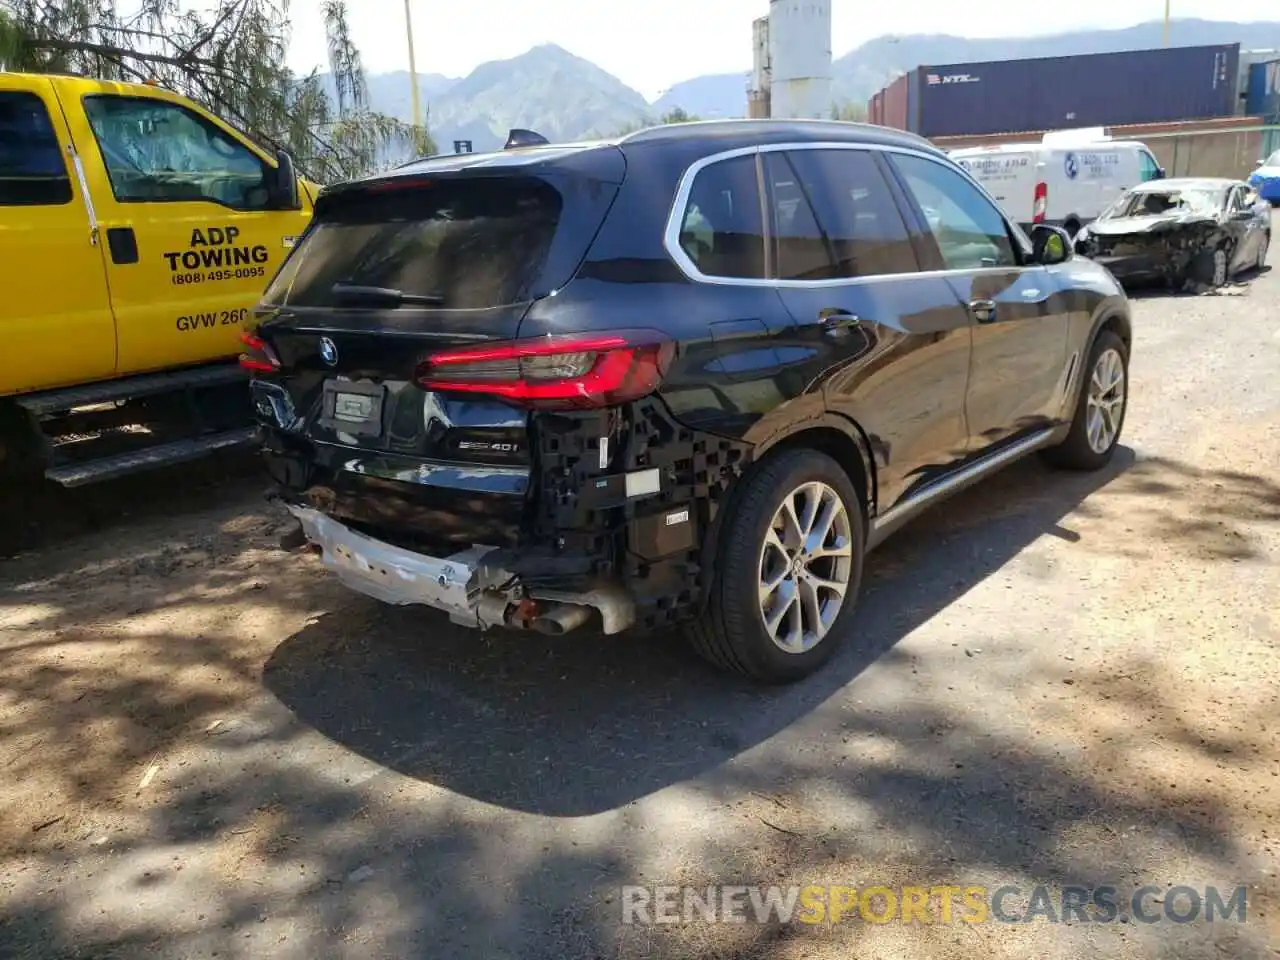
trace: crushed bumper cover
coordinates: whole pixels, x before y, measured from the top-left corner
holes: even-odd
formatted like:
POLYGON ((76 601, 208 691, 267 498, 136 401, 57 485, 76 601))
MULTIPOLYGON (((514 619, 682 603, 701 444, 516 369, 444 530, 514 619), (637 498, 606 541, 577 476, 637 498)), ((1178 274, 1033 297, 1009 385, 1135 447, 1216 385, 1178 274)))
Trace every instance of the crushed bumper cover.
MULTIPOLYGON (((289 503, 287 508, 299 522, 307 540, 321 548, 323 563, 346 587, 391 605, 425 605, 448 613, 453 622, 476 629, 514 625, 513 614, 521 597, 507 588, 517 578, 501 567, 485 562, 491 556, 499 556, 493 547, 476 546, 441 559, 431 557, 366 536, 311 508, 289 503)), ((598 582, 585 591, 530 590, 529 595, 536 600, 598 610, 604 634, 612 635, 631 627, 636 615, 634 600, 616 584, 598 582)))
POLYGON ((421 604, 445 611, 458 622, 471 626, 485 626, 479 610, 481 596, 485 590, 498 588, 510 575, 483 565, 483 559, 493 548, 478 546, 445 558, 431 558, 363 535, 311 508, 290 504, 288 508, 301 524, 307 539, 321 548, 324 565, 348 587, 386 603, 398 605, 421 604))

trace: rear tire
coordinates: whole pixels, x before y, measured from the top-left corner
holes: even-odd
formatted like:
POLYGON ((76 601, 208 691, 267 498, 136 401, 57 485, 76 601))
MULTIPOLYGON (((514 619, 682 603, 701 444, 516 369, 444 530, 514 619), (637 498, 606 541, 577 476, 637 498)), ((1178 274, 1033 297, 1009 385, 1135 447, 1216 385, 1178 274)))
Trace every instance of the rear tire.
POLYGON ((1067 437, 1060 445, 1043 451, 1044 459, 1054 466, 1065 469, 1088 471, 1101 469, 1109 463, 1118 444, 1127 410, 1128 390, 1128 351, 1120 337, 1110 330, 1104 330, 1099 334, 1090 351, 1077 401, 1075 414, 1067 437))
POLYGON ((821 667, 845 639, 857 600, 865 550, 863 505, 849 476, 831 457, 811 449, 793 450, 763 460, 742 482, 746 484, 724 521, 705 617, 686 628, 686 637, 697 652, 717 666, 765 683, 794 683, 821 667))

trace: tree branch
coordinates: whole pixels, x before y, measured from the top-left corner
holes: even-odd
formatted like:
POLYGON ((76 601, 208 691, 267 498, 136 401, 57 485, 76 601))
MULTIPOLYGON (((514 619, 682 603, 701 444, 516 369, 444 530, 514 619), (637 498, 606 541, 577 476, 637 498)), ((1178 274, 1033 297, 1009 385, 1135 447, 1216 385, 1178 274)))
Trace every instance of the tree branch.
POLYGON ((82 52, 91 53, 113 60, 128 59, 177 67, 201 66, 212 68, 216 65, 209 61, 196 58, 185 59, 164 54, 124 49, 116 46, 85 41, 72 41, 46 37, 32 38, 28 41, 30 48, 54 50, 65 52, 82 52))
POLYGON ((247 0, 235 0, 235 2, 227 4, 219 18, 179 56, 184 59, 189 59, 194 52, 212 39, 220 27, 228 21, 236 11, 244 12, 247 0))

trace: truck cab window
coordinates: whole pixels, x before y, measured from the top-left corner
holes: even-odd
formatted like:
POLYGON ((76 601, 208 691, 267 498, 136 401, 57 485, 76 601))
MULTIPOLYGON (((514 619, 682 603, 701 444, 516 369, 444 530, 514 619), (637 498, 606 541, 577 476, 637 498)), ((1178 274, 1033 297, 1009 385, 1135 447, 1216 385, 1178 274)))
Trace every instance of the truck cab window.
POLYGON ((84 98, 85 110, 101 151, 115 197, 119 202, 178 202, 207 201, 239 210, 266 210, 270 201, 266 164, 247 147, 198 114, 178 104, 135 97, 93 96, 84 98))
POLYGON ((53 205, 69 203, 72 198, 72 188, 68 170, 46 106, 39 96, 27 92, 2 92, 0 96, 0 205, 53 205))
POLYGON ((1151 155, 1144 151, 1139 151, 1140 169, 1140 175, 1143 182, 1149 181, 1158 178, 1159 167, 1151 155))

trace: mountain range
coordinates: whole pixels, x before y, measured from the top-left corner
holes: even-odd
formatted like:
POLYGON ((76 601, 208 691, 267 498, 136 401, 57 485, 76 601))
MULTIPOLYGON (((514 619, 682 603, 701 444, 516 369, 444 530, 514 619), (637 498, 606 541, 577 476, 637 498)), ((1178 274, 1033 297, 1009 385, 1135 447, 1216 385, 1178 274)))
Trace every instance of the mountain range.
MULTIPOLYGON (((514 58, 483 63, 463 79, 428 73, 419 76, 422 105, 438 149, 452 153, 454 140, 470 140, 476 151, 499 149, 512 127, 532 128, 554 142, 608 135, 650 124, 675 107, 702 119, 745 116, 748 73, 701 75, 676 84, 653 103, 598 66, 554 44, 544 44, 514 58)), ((1049 36, 1005 39, 973 39, 944 35, 912 35, 875 38, 833 61, 833 103, 865 103, 875 92, 898 75, 918 66, 1110 52, 1158 47, 1163 44, 1163 23, 1155 21, 1119 30, 1089 30, 1049 36)), ((1280 22, 1231 22, 1176 20, 1170 24, 1170 45, 1183 46, 1240 43, 1245 50, 1274 49, 1280 59, 1280 22)), ((368 76, 370 108, 406 120, 411 118, 409 75, 405 70, 368 76)))

